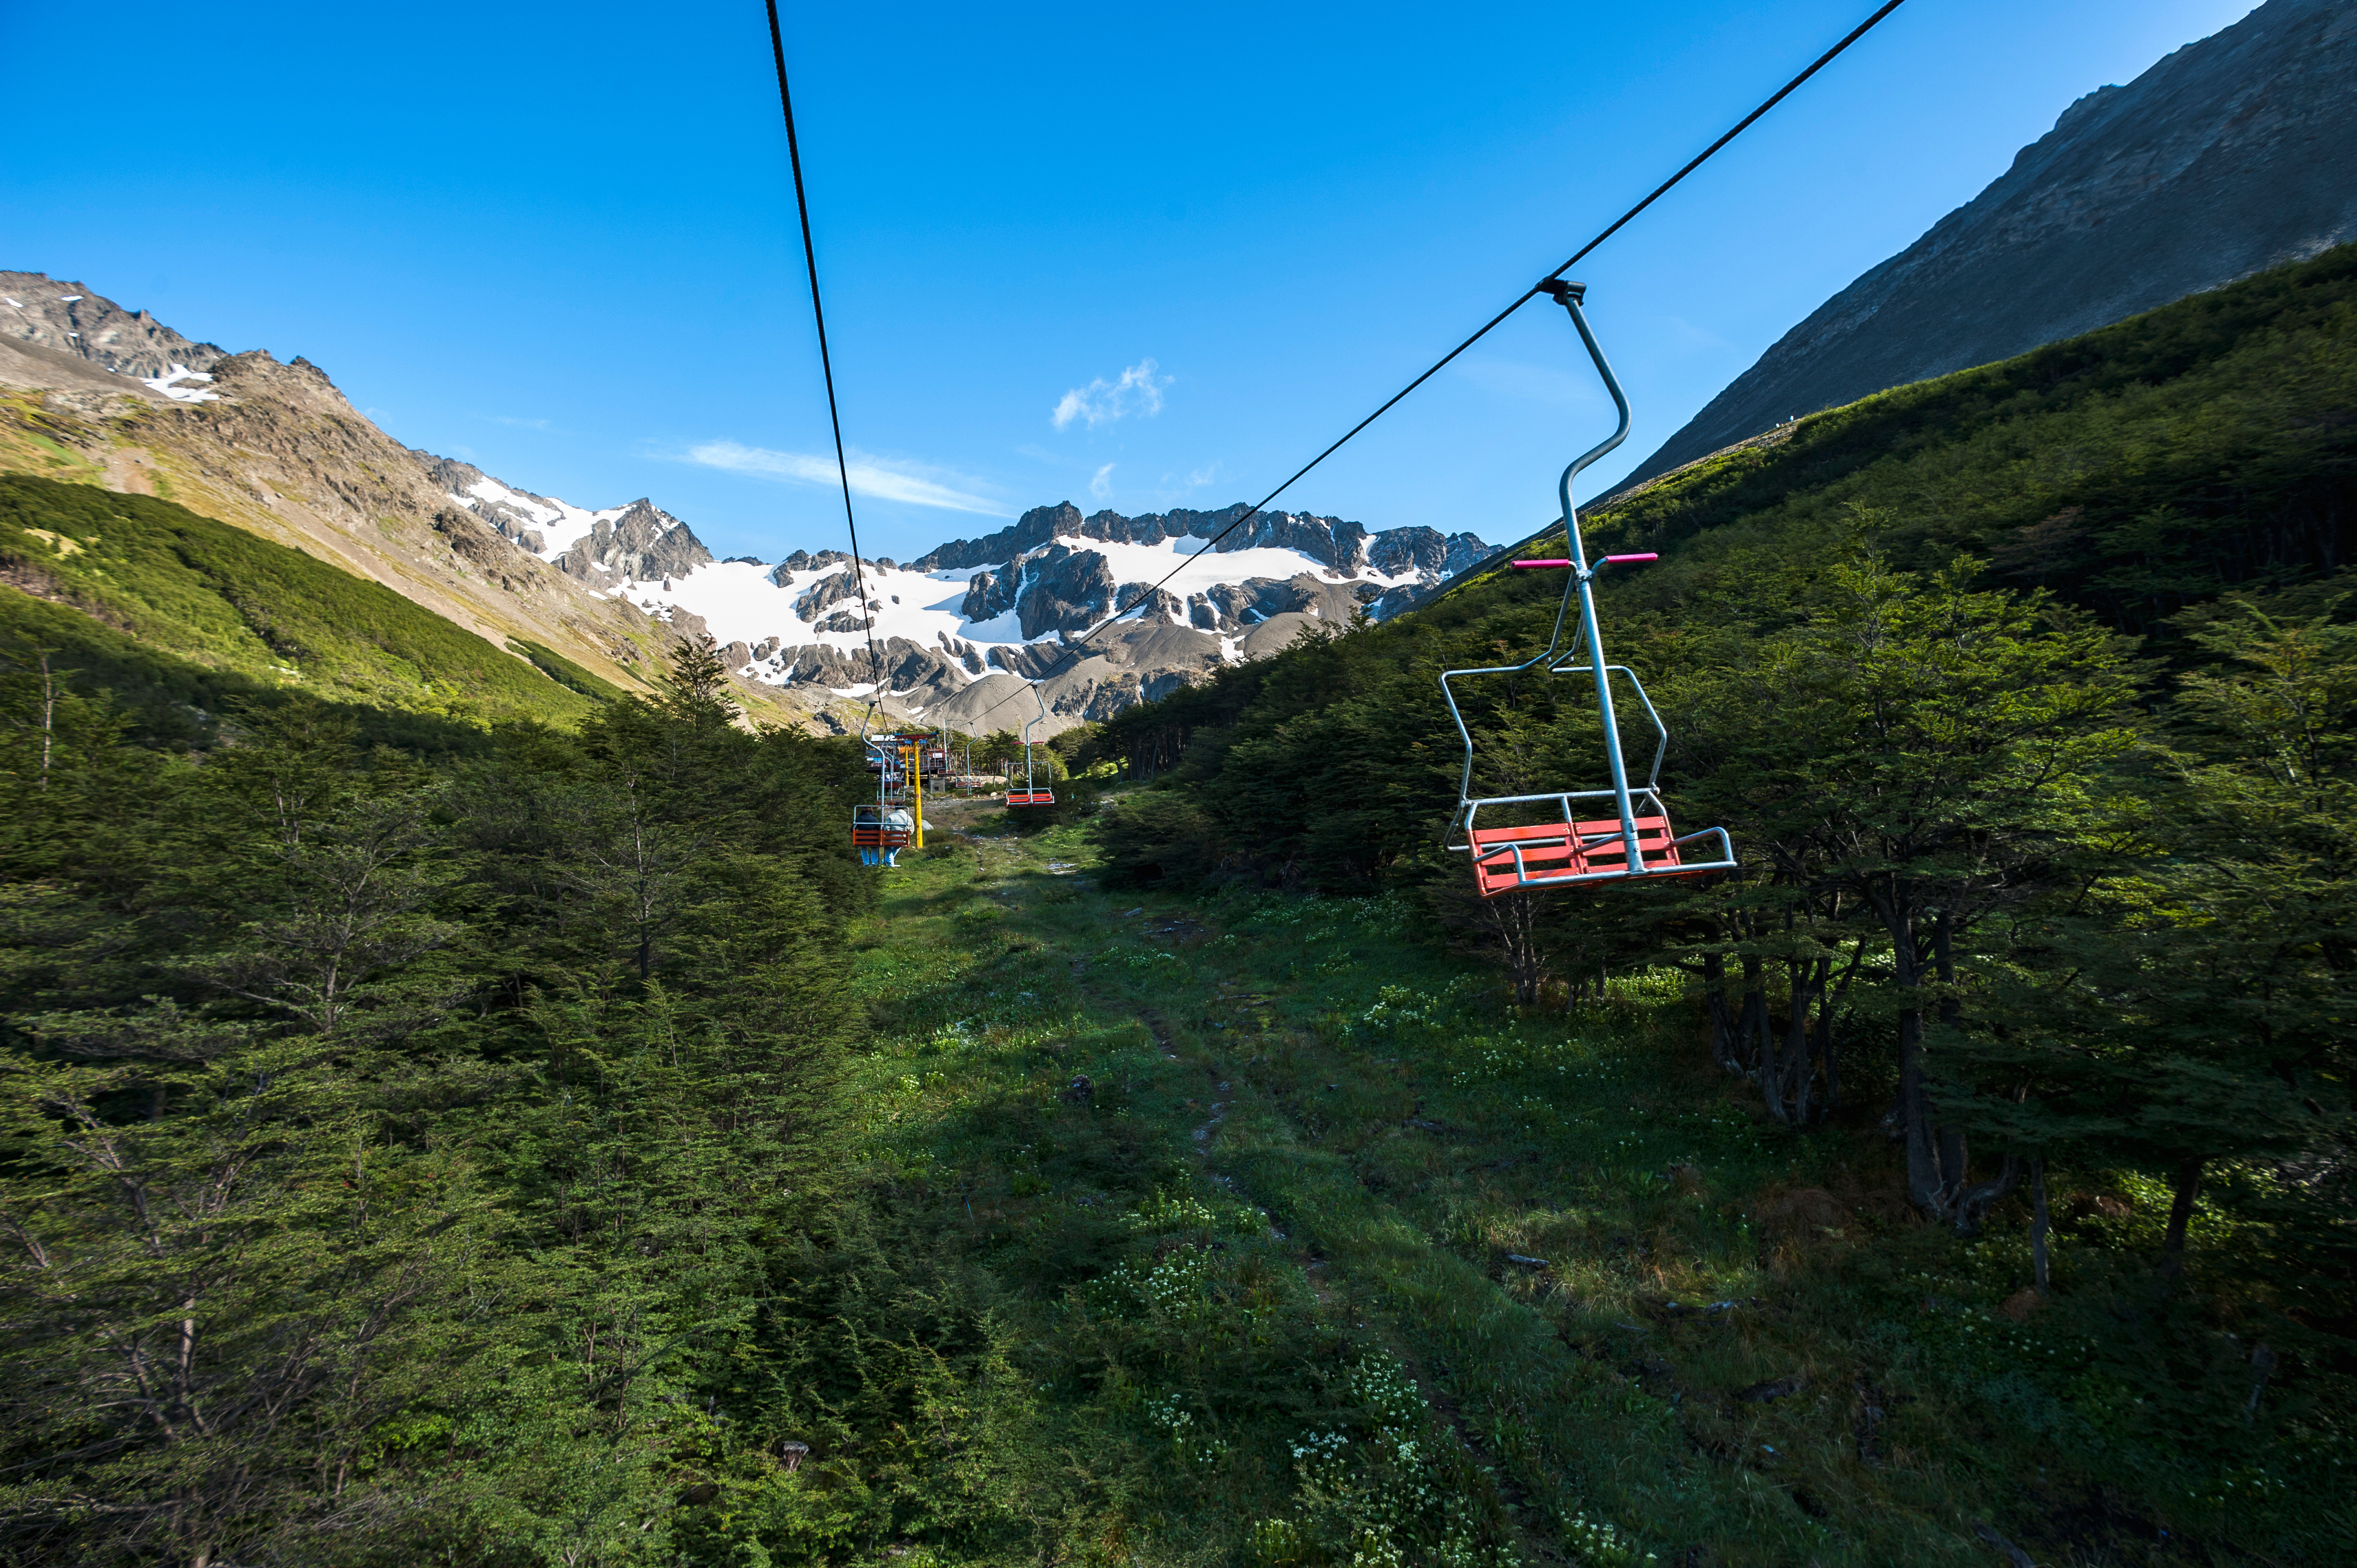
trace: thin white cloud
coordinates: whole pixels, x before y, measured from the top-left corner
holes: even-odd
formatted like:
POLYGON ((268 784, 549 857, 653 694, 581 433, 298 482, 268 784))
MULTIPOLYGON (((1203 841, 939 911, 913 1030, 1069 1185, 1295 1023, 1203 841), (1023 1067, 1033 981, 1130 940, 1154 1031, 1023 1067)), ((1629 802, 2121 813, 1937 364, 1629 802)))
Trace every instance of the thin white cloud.
POLYGON ((532 418, 500 415, 483 416, 490 422, 510 427, 545 432, 554 429, 552 420, 544 418, 532 418))
POLYGON ((1734 346, 1725 338, 1678 316, 1668 316, 1663 318, 1673 329, 1674 338, 1678 346, 1728 349, 1734 346))
POLYGON ((1222 481, 1222 461, 1214 459, 1183 473, 1167 472, 1161 476, 1156 492, 1157 504, 1166 508, 1189 497, 1209 486, 1222 481))
POLYGON ((1109 499, 1112 492, 1110 476, 1116 465, 1109 463, 1098 468, 1090 481, 1089 489, 1093 498, 1101 500, 1109 499))
POLYGON ((1163 403, 1163 391, 1174 378, 1157 375, 1157 362, 1149 358, 1122 371, 1116 381, 1095 378, 1086 386, 1068 391, 1058 403, 1050 416, 1055 428, 1062 431, 1077 420, 1092 429, 1135 413, 1144 418, 1158 414, 1163 403))
MULTIPOLYGON (((846 466, 850 487, 856 494, 927 507, 998 517, 1014 515, 995 501, 927 478, 912 466, 853 453, 846 466)), ((831 456, 748 447, 731 441, 713 441, 692 447, 684 459, 699 465, 753 477, 787 482, 834 487, 841 482, 836 464, 831 456)))
POLYGON ((1468 357, 1452 367, 1457 375, 1492 394, 1523 400, 1556 403, 1600 402, 1605 393, 1591 371, 1584 375, 1566 370, 1504 360, 1468 357))

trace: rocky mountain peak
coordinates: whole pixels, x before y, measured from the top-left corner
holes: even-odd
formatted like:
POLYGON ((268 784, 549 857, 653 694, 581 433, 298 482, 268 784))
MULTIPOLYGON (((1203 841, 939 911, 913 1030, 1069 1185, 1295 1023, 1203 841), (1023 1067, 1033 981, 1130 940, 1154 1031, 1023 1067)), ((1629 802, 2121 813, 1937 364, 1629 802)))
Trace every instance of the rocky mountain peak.
POLYGON ((228 356, 218 345, 195 342, 158 322, 146 309, 127 310, 79 283, 54 280, 39 272, 0 271, 0 334, 72 354, 113 372, 143 380, 168 376, 175 368, 203 373, 228 356))
POLYGON ((2007 172, 1900 253, 1868 271, 1788 333, 1630 476, 1637 483, 1805 414, 1890 388, 2025 352, 2357 238, 2357 5, 2349 0, 2270 0, 2231 27, 2172 53, 2126 86, 2104 86, 2071 103, 2049 134, 2019 153, 2007 172))
MULTIPOLYGON (((1212 548, 1222 554, 1261 548, 1289 549, 1346 576, 1368 567, 1392 573, 1372 553, 1380 547, 1385 559, 1438 574, 1457 568, 1443 565, 1450 548, 1444 536, 1430 529, 1389 530, 1371 533, 1362 524, 1335 517, 1276 510, 1260 513, 1223 538, 1219 537, 1252 510, 1245 502, 1206 512, 1184 509, 1130 517, 1106 509, 1084 517, 1070 501, 1025 511, 1015 525, 979 539, 951 541, 909 564, 918 571, 963 570, 1007 564, 1060 539, 1154 545, 1179 538, 1220 539, 1212 548), (1394 534, 1415 534, 1420 542, 1382 544, 1394 534)), ((1480 545, 1470 533, 1452 537, 1480 545)))
POLYGON ((282 365, 266 350, 255 349, 213 359, 209 378, 212 392, 231 398, 242 392, 261 393, 292 403, 353 415, 350 404, 323 370, 302 356, 282 365))
POLYGON ((588 534, 573 542, 553 563, 574 577, 597 584, 656 580, 684 575, 716 558, 683 521, 653 505, 648 498, 640 498, 621 508, 618 515, 597 513, 588 534))

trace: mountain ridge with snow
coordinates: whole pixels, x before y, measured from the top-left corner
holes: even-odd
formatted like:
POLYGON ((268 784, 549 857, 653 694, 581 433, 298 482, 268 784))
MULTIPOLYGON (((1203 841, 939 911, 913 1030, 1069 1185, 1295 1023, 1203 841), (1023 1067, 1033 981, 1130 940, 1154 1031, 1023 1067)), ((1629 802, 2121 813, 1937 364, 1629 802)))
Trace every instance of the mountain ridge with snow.
POLYGON ((1247 508, 1084 515, 1070 502, 1032 509, 996 534, 946 542, 909 564, 795 550, 778 562, 716 558, 686 521, 646 499, 593 509, 508 484, 477 466, 395 443, 350 405, 317 365, 199 343, 88 289, 34 272, 0 272, 0 384, 30 388, 73 427, 104 484, 135 490, 182 485, 219 520, 317 550, 503 645, 511 635, 539 640, 625 681, 644 681, 669 639, 711 635, 748 700, 829 726, 828 705, 878 693, 896 714, 996 729, 1020 724, 1026 682, 1040 681, 1051 734, 1286 645, 1306 627, 1388 615, 1490 553, 1476 535, 1413 526, 1377 531, 1337 517, 1247 508))
POLYGON ((1069 502, 1030 510, 1016 524, 979 540, 953 540, 905 564, 883 556, 855 563, 842 551, 794 552, 774 564, 746 557, 717 561, 686 523, 644 499, 597 511, 511 487, 474 467, 421 453, 450 496, 512 543, 686 636, 709 635, 737 678, 771 687, 814 683, 841 697, 887 693, 915 716, 975 717, 1006 705, 1005 682, 1051 675, 1049 727, 1102 718, 1199 674, 1272 650, 1310 621, 1346 621, 1359 609, 1382 617, 1491 551, 1476 535, 1411 527, 1374 532, 1339 518, 1280 511, 1257 516, 1222 539, 1250 507, 1127 516, 1105 509, 1085 517, 1069 502), (1080 639, 1110 618, 1092 658, 1066 659, 1080 639))

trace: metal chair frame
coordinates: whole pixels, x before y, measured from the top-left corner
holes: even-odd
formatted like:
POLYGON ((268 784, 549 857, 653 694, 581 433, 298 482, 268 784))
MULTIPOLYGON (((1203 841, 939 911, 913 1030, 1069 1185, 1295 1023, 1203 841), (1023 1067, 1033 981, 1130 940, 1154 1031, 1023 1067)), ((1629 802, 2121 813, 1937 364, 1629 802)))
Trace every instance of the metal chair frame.
POLYGON ((1040 684, 1034 681, 1030 685, 1039 707, 1039 716, 1027 721, 1022 732, 1025 750, 1026 779, 1024 790, 1018 795, 1010 791, 1007 804, 1011 807, 1052 806, 1055 799, 1051 789, 1035 788, 1033 777, 1033 744, 1031 738, 1033 727, 1049 717, 1040 684))
MULTIPOLYGON (((877 804, 853 806, 853 843, 856 848, 883 850, 908 847, 914 837, 914 830, 888 826, 886 820, 894 807, 905 804, 895 796, 894 775, 908 776, 899 752, 901 737, 895 734, 870 740, 868 733, 878 704, 871 700, 859 734, 860 743, 877 765, 878 790, 877 804)), ((908 789, 905 781, 899 788, 899 793, 908 789)))
POLYGON ((1619 423, 1610 436, 1570 462, 1560 478, 1559 494, 1570 559, 1514 561, 1515 570, 1566 568, 1569 575, 1548 643, 1540 653, 1520 663, 1447 671, 1440 677, 1444 696, 1466 747, 1458 805, 1443 841, 1446 850, 1472 852, 1475 821, 1482 809, 1553 802, 1563 810, 1563 833, 1500 844, 1475 856, 1478 865, 1495 869, 1511 854, 1513 881, 1486 893, 1669 875, 1691 875, 1738 868, 1727 830, 1712 827, 1668 841, 1650 867, 1640 846, 1638 802, 1651 805, 1645 816, 1669 822, 1658 792, 1658 773, 1666 752, 1668 731, 1641 683, 1628 666, 1606 663, 1591 585, 1604 567, 1652 562, 1653 553, 1609 555, 1589 565, 1572 491, 1577 476, 1623 443, 1631 427, 1631 405, 1581 308, 1585 285, 1553 281, 1542 286, 1564 306, 1615 403, 1619 423), (1549 675, 1589 673, 1594 681, 1611 781, 1609 788, 1476 798, 1471 793, 1475 744, 1450 684, 1456 678, 1523 672, 1544 666, 1549 675), (1609 677, 1616 672, 1625 675, 1657 732, 1657 749, 1644 785, 1631 789, 1609 677), (1525 852, 1573 853, 1575 859, 1618 837, 1626 857, 1618 868, 1571 875, 1534 874, 1525 862, 1525 852), (1618 831, 1583 833, 1573 801, 1611 798, 1618 816, 1618 831), (1554 665, 1575 597, 1581 612, 1572 658, 1586 650, 1587 663, 1554 665), (1717 859, 1698 863, 1685 860, 1678 853, 1684 846, 1716 840, 1717 859))

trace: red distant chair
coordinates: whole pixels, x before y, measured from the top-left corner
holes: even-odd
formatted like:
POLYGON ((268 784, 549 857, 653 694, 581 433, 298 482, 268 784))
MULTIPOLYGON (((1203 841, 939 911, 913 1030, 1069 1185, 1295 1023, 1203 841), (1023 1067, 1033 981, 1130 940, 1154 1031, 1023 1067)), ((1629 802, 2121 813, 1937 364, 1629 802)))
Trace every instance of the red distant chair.
POLYGON ((853 807, 852 841, 855 849, 896 849, 909 846, 913 837, 912 828, 891 825, 886 822, 884 807, 862 804, 853 807))

